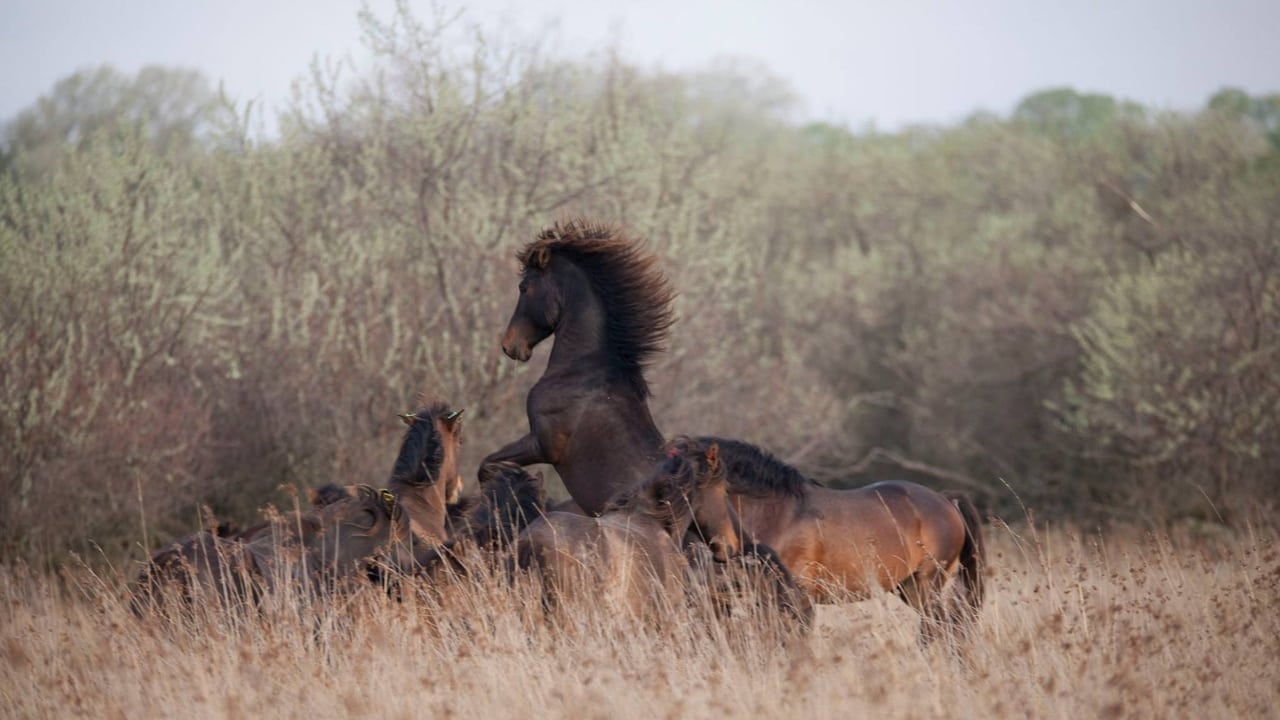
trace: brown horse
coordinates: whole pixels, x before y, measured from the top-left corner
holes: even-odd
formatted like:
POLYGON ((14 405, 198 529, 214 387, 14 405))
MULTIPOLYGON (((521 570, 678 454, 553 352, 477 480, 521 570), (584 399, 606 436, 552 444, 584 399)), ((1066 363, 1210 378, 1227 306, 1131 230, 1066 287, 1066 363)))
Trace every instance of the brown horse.
POLYGON ((607 606, 652 618, 684 593, 690 568, 679 543, 692 526, 707 542, 716 561, 723 562, 739 552, 738 536, 728 503, 726 485, 716 457, 718 450, 714 445, 698 451, 701 464, 713 468, 711 473, 700 473, 698 460, 677 452, 664 459, 650 479, 612 499, 598 518, 553 511, 529 525, 517 539, 519 567, 541 574, 544 606, 553 613, 565 598, 600 597, 607 606))
POLYGON ((265 589, 290 585, 308 591, 324 590, 348 578, 366 576, 372 563, 406 566, 412 562, 412 539, 409 519, 392 491, 352 485, 345 497, 310 511, 286 513, 275 518, 250 542, 240 542, 205 531, 186 537, 155 554, 139 576, 132 603, 134 611, 140 615, 153 604, 162 603, 171 590, 182 604, 190 604, 202 598, 219 600, 225 604, 253 603, 265 589))
MULTIPOLYGON (((447 510, 449 503, 455 500, 463 481, 459 473, 457 460, 461 444, 462 430, 461 417, 466 410, 451 410, 446 404, 437 402, 427 405, 414 412, 398 414, 407 427, 387 485, 404 506, 413 525, 413 534, 417 541, 428 546, 437 545, 447 539, 447 510)), ((307 491, 308 498, 315 510, 354 496, 359 485, 340 485, 331 483, 307 491)), ((251 542, 269 528, 265 524, 237 534, 234 538, 251 542)))
POLYGON ((732 506, 751 537, 774 548, 800 585, 818 600, 834 600, 842 596, 865 597, 874 587, 893 591, 923 614, 922 633, 927 640, 949 626, 963 630, 974 620, 983 598, 982 566, 985 558, 978 515, 969 498, 957 493, 944 494, 910 482, 882 482, 856 489, 841 490, 824 487, 760 448, 741 441, 702 436, 700 443, 717 443, 730 485, 732 506), (946 585, 955 576, 955 591, 948 596, 946 585))
POLYGON ((502 339, 502 349, 511 358, 526 362, 537 344, 552 334, 557 337, 544 374, 528 393, 526 408, 531 432, 486 457, 482 464, 505 461, 523 465, 546 463, 553 465, 578 506, 588 514, 600 514, 611 497, 643 481, 662 456, 663 437, 655 425, 646 403, 649 391, 643 372, 647 362, 660 348, 673 319, 671 305, 673 294, 660 270, 656 257, 615 229, 578 220, 555 224, 517 254, 522 273, 517 304, 502 339))

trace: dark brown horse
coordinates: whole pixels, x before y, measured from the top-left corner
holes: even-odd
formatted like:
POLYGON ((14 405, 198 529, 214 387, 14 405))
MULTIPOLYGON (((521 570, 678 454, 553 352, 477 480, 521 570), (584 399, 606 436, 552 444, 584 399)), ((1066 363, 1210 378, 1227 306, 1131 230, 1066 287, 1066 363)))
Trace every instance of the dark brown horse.
POLYGON ((526 397, 530 432, 486 457, 483 464, 505 461, 523 465, 546 463, 553 465, 578 506, 589 514, 599 514, 612 496, 643 481, 662 458, 663 437, 655 425, 646 403, 649 391, 644 375, 645 364, 660 348, 673 319, 671 304, 674 295, 662 274, 656 257, 616 229, 579 220, 555 224, 518 253, 521 276, 518 302, 501 341, 504 352, 513 359, 527 362, 535 345, 551 335, 557 336, 545 372, 526 397))
POLYGON ((866 596, 874 587, 893 591, 923 614, 922 634, 927 640, 948 627, 966 628, 974 619, 983 599, 982 571, 984 552, 978 515, 969 498, 958 493, 943 494, 911 482, 882 482, 856 489, 833 489, 817 484, 761 448, 739 441, 704 436, 699 442, 718 444, 729 481, 732 505, 750 537, 773 548, 801 586, 819 600, 866 596), (947 585, 954 576, 955 588, 949 595, 947 585))
POLYGON ((542 577, 544 606, 554 613, 566 598, 594 598, 611 609, 652 617, 684 596, 690 568, 680 543, 692 526, 708 543, 716 560, 722 563, 739 552, 738 535, 728 504, 724 477, 715 458, 716 446, 698 450, 700 459, 673 452, 659 464, 650 479, 612 499, 598 518, 554 511, 531 523, 517 539, 519 567, 537 572, 542 577), (700 472, 700 466, 713 468, 711 473, 700 472))

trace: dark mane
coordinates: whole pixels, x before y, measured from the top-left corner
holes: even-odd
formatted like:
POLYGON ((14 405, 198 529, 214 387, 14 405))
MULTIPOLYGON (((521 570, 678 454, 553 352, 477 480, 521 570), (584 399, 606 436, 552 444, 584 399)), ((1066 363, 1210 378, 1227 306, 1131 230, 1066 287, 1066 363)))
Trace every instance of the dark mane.
POLYGON ((436 483, 444 456, 444 447, 434 421, 437 416, 450 410, 446 403, 433 403, 417 410, 414 414, 418 420, 408 427, 391 474, 391 482, 412 485, 427 485, 436 483))
POLYGON ((821 486, 764 449, 742 441, 710 437, 698 437, 698 442, 708 445, 714 443, 719 445, 721 463, 725 468, 729 486, 731 492, 757 496, 776 494, 804 497, 809 486, 821 486))
POLYGON ((690 511, 686 504, 681 503, 671 504, 658 502, 654 491, 662 492, 666 497, 674 497, 681 494, 687 495, 710 480, 699 476, 697 464, 684 456, 678 454, 669 456, 659 464, 650 478, 636 486, 618 493, 603 508, 602 514, 620 511, 644 515, 659 520, 668 531, 690 511))
POLYGON ((628 237, 618 228, 581 219, 559 221, 541 232, 535 240, 520 250, 517 256, 523 272, 542 268, 538 259, 559 256, 571 262, 586 274, 606 309, 606 341, 614 369, 632 381, 642 398, 650 394, 642 371, 655 353, 663 350, 667 333, 674 321, 673 301, 675 293, 662 273, 658 257, 648 251, 641 241, 628 237))
POLYGON ((530 474, 519 466, 509 463, 497 463, 484 466, 480 471, 481 489, 477 503, 465 518, 465 523, 469 526, 472 539, 482 546, 496 550, 509 544, 525 526, 544 513, 546 501, 542 478, 530 474))

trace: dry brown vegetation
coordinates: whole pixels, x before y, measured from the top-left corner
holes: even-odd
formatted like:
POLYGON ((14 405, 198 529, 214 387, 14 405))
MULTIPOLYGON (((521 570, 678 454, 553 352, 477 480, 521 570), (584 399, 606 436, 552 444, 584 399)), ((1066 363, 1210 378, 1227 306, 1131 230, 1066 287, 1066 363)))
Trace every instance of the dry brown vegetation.
POLYGON ((653 414, 664 434, 716 434, 759 442, 828 482, 857 484, 892 476, 972 491, 988 512, 1017 511, 1006 485, 1043 514, 1154 525, 1176 517, 1231 524, 1275 512, 1280 436, 1280 98, 1220 92, 1202 112, 1170 115, 1067 89, 1033 94, 1008 119, 979 114, 956 126, 881 133, 788 122, 788 94, 761 72, 731 69, 676 75, 640 71, 609 52, 584 65, 555 60, 553 44, 495 45, 444 16, 420 19, 405 11, 385 22, 366 17, 369 66, 318 65, 271 139, 250 132, 257 115, 219 100, 192 73, 150 69, 131 79, 106 71, 73 76, 5 129, 0 176, 0 556, 59 561, 70 551, 137 557, 137 541, 188 533, 204 503, 221 517, 249 524, 265 502, 286 503, 278 487, 382 480, 399 430, 394 418, 420 390, 470 408, 465 467, 524 431, 523 397, 546 354, 521 367, 500 355, 495 341, 515 299, 513 251, 562 213, 619 223, 651 243, 679 296, 671 346, 652 368, 653 414))
POLYGON ((1003 526, 994 530, 990 592, 975 636, 959 647, 918 647, 915 614, 893 596, 820 609, 812 637, 779 641, 768 617, 716 619, 702 607, 673 608, 661 633, 611 616, 610 609, 587 605, 572 627, 547 627, 528 587, 509 588, 500 578, 472 578, 430 593, 418 590, 397 604, 373 588, 320 603, 285 597, 261 613, 231 616, 210 612, 186 620, 135 620, 122 596, 123 577, 70 569, 57 581, 10 565, 1 574, 0 640, 6 669, 0 676, 0 708, 14 717, 237 717, 253 714, 287 717, 712 717, 741 716, 1038 717, 1268 717, 1280 700, 1280 553, 1273 528, 1214 538, 1126 533, 1104 537, 1003 526))

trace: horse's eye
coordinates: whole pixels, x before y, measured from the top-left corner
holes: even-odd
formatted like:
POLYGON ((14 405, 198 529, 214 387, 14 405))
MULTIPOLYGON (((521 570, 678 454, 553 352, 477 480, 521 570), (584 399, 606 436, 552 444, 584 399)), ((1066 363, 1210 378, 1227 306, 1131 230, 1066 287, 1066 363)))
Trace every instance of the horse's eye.
POLYGON ((367 528, 372 528, 377 522, 377 513, 372 509, 366 508, 354 518, 354 522, 358 527, 367 528))
POLYGON ((523 281, 519 285, 519 293, 524 294, 527 292, 528 286, 527 282, 523 281))

